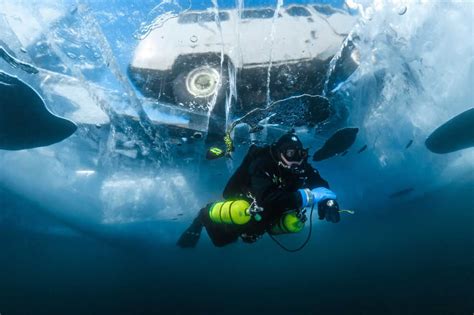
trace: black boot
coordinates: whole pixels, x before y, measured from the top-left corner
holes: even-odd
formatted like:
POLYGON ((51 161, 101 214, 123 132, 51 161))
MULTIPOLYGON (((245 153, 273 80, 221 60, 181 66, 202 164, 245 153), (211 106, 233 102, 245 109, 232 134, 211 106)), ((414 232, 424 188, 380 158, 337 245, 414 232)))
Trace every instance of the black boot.
POLYGON ((191 225, 185 230, 179 239, 177 243, 178 246, 182 248, 194 248, 197 244, 199 240, 203 226, 200 219, 200 218, 199 214, 193 221, 191 225))

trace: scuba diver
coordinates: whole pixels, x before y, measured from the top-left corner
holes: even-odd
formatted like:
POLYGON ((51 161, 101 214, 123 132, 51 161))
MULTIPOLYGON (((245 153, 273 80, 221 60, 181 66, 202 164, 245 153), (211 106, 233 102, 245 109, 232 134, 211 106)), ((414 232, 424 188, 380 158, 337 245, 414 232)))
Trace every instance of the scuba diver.
POLYGON ((273 235, 301 232, 307 219, 306 208, 317 206, 319 219, 336 223, 340 220, 339 209, 336 199, 336 194, 329 189, 329 185, 307 161, 308 149, 304 149, 301 140, 291 131, 279 138, 275 143, 261 147, 252 145, 238 168, 229 180, 223 192, 224 201, 209 204, 200 210, 193 222, 183 233, 177 243, 178 247, 187 248, 195 247, 200 237, 201 232, 204 226, 214 246, 221 247, 237 241, 240 237, 245 243, 252 243, 258 240, 266 231, 273 239, 273 235))

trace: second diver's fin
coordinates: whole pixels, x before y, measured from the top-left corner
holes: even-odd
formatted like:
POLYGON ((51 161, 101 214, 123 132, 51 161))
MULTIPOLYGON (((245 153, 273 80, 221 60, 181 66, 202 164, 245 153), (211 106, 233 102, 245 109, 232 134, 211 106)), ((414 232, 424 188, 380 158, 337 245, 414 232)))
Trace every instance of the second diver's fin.
POLYGON ((197 244, 199 240, 203 226, 197 217, 193 222, 183 233, 180 237, 177 243, 178 246, 182 248, 194 248, 197 244))

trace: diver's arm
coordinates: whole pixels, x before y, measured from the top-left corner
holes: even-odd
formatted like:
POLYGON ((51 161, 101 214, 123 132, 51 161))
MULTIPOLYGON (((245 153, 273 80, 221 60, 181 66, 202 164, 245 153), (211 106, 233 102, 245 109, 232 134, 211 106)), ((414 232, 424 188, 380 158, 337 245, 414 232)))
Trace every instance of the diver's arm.
POLYGON ((298 190, 299 194, 300 192, 303 207, 312 206, 324 200, 331 199, 336 200, 337 196, 333 191, 329 190, 329 186, 327 181, 322 178, 317 170, 313 168, 310 164, 306 162, 305 169, 305 175, 307 176, 304 188, 298 190))

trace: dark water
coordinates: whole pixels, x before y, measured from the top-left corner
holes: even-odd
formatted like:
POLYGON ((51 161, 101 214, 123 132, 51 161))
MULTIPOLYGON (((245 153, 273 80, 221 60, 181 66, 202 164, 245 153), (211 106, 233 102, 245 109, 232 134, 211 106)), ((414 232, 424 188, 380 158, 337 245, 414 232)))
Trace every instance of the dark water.
MULTIPOLYGON (((474 310, 474 244, 472 182, 448 186, 412 201, 400 201, 395 206, 385 209, 360 209, 355 216, 344 216, 343 221, 338 225, 316 224, 312 240, 302 252, 291 254, 282 251, 266 237, 254 245, 239 244, 221 249, 212 248, 206 235, 195 250, 183 251, 171 246, 145 245, 138 243, 109 242, 79 233, 52 233, 31 232, 32 227, 58 227, 64 224, 21 197, 1 190, 2 211, 0 236, 0 311, 1 315, 18 314, 471 314, 474 310)), ((283 240, 288 244, 295 244, 288 238, 283 240)))
MULTIPOLYGON (((336 314, 365 315, 474 314, 474 184, 472 168, 466 176, 469 180, 447 182, 472 166, 472 155, 430 156, 424 146, 425 138, 439 125, 472 106, 472 48, 468 39, 472 37, 472 8, 466 3, 429 2, 400 8, 388 7, 363 21, 358 32, 361 68, 351 83, 340 87, 334 100, 344 124, 361 128, 353 147, 332 151, 341 155, 316 165, 338 195, 341 204, 358 205, 354 216, 344 214, 339 224, 319 223, 314 226, 312 240, 303 251, 293 254, 284 252, 267 237, 252 245, 239 243, 225 248, 213 248, 205 234, 195 250, 179 250, 167 237, 177 237, 190 220, 189 213, 195 210, 182 205, 182 196, 210 201, 218 197, 226 180, 226 161, 219 160, 207 165, 201 159, 190 160, 190 166, 168 174, 164 168, 151 175, 138 158, 119 167, 100 167, 115 151, 100 147, 98 137, 107 138, 110 127, 86 120, 70 141, 44 151, 26 151, 0 155, 0 315, 150 314, 247 315, 260 314, 283 315, 336 314), (143 210, 155 202, 157 207, 178 207, 186 216, 176 221, 141 222, 156 214, 145 210, 137 225, 102 224, 102 205, 123 192, 126 198, 118 200, 143 210), (128 202, 142 190, 125 189, 103 196, 100 189, 130 178, 139 186, 143 169, 146 177, 156 183, 157 193, 177 198, 166 204, 152 192, 138 201, 128 202), (89 179, 77 176, 76 171, 90 168, 98 172, 89 179), (181 187, 162 178, 180 175, 187 181, 181 187), (378 200, 386 196, 386 205, 374 207, 375 202, 365 196, 378 200), (428 193, 421 193, 440 182, 446 185, 428 193), (194 164, 202 165, 203 172, 194 172, 194 164)), ((157 1, 87 1, 104 33, 91 29, 90 16, 82 6, 67 7, 68 15, 46 27, 39 38, 21 48, 15 34, 25 36, 23 27, 11 27, 16 23, 26 26, 41 20, 38 15, 55 15, 48 0, 22 6, 13 1, 1 7, 0 34, 15 35, 1 40, 17 52, 18 61, 3 53, 0 69, 34 87, 54 113, 74 115, 76 105, 60 93, 52 92, 55 82, 67 83, 72 81, 50 77, 53 72, 68 74, 79 67, 77 59, 63 58, 52 52, 59 50, 63 56, 84 44, 81 54, 94 65, 85 67, 74 77, 120 92, 119 97, 112 93, 96 98, 119 107, 127 105, 128 89, 118 74, 125 74, 135 48, 132 35, 143 22, 150 24, 155 17, 157 1), (30 61, 41 71, 35 72, 20 60, 30 61), (88 57, 96 47, 104 58, 88 57), (9 26, 8 18, 17 21, 9 26)), ((447 146, 473 136, 467 123, 461 134, 440 137, 447 146)), ((296 248, 307 235, 282 236, 282 242, 296 248)), ((111 125, 120 132, 138 123, 112 118, 111 125)), ((213 6, 206 1, 191 1, 193 9, 213 6)), ((239 1, 218 1, 221 8, 235 6, 239 1)), ((251 1, 256 5, 275 5, 275 0, 251 1)), ((344 1, 317 1, 342 6, 344 1)), ((318 134, 322 146, 327 134, 318 134)), ((311 3, 315 1, 297 0, 293 3, 311 3)), ((311 153, 321 146, 312 143, 311 153)), ((235 154, 235 167, 242 159, 235 154)), ((26 135, 37 133, 25 127, 26 135)), ((111 207, 120 215, 121 207, 111 207)), ((138 137, 147 139, 141 130, 138 137)), ((461 141, 463 149, 469 141, 461 141)), ((117 136, 116 145, 123 141, 117 136)))

